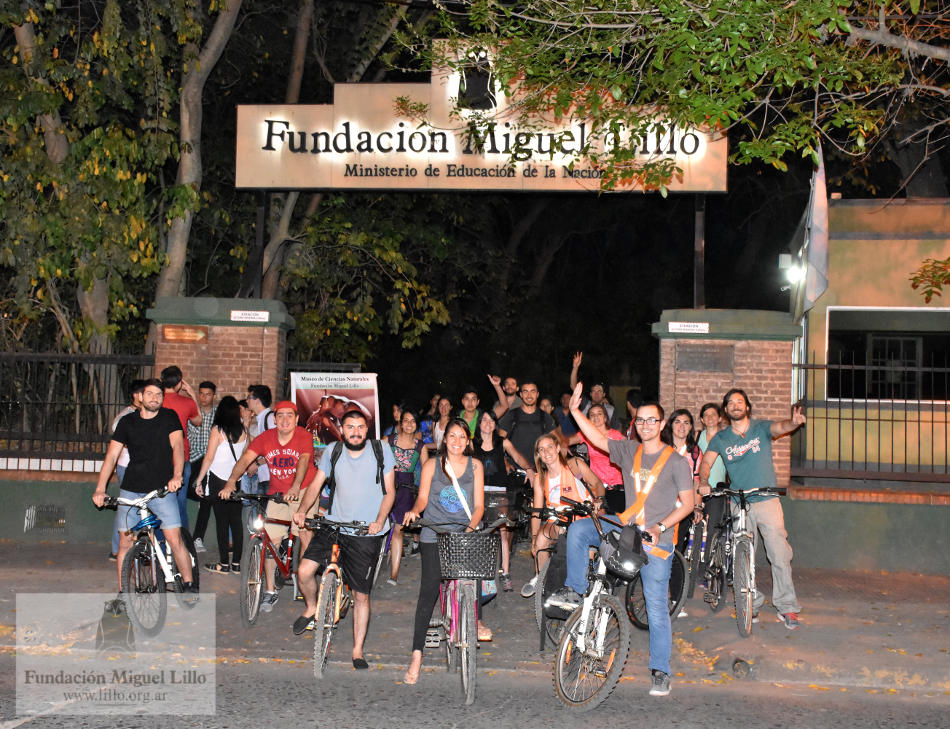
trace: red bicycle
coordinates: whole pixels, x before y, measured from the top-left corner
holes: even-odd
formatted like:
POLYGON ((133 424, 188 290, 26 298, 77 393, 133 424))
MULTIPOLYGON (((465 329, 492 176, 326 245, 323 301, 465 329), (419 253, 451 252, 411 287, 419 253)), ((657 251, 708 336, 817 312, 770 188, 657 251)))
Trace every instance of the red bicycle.
POLYGON ((300 555, 299 539, 290 531, 291 521, 269 518, 264 515, 267 501, 284 502, 282 494, 250 494, 237 491, 230 496, 232 500, 247 499, 256 500, 259 506, 258 513, 251 525, 254 531, 245 542, 241 562, 241 584, 239 595, 242 622, 246 628, 253 626, 259 617, 265 582, 266 560, 268 553, 275 561, 274 578, 275 589, 279 590, 287 583, 293 583, 296 595, 296 578, 300 555), (270 538, 265 524, 273 524, 288 527, 288 534, 276 547, 270 538))

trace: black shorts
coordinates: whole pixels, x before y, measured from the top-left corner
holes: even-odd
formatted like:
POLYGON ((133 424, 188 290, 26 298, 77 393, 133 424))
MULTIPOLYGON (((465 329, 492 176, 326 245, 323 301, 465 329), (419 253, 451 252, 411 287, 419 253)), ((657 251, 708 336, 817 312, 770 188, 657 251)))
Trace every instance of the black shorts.
MULTIPOLYGON (((342 534, 339 536, 340 554, 339 560, 346 581, 352 590, 359 593, 370 594, 375 568, 384 535, 359 537, 342 534)), ((332 533, 325 529, 317 529, 314 534, 303 558, 316 562, 323 568, 329 562, 333 544, 332 533)))

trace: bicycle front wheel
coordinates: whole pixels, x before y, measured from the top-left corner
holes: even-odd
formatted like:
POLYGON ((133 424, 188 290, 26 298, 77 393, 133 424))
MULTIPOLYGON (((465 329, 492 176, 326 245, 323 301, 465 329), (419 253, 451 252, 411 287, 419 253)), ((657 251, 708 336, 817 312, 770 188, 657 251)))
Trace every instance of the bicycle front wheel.
POLYGON ((128 614, 136 632, 151 637, 157 635, 164 626, 167 610, 167 601, 165 580, 152 545, 147 537, 143 536, 137 540, 124 556, 121 575, 121 587, 128 614))
POLYGON ((586 626, 581 626, 582 608, 577 608, 565 624, 557 650, 554 669, 554 685, 558 699, 568 708, 580 711, 588 711, 601 704, 610 694, 618 683, 626 662, 630 643, 630 626, 619 600, 603 592, 594 599, 586 626))
POLYGON ((724 537, 720 537, 715 541, 711 550, 710 563, 707 573, 707 590, 704 598, 713 612, 718 612, 724 606, 727 575, 725 565, 724 537))
POLYGON ((749 636, 751 631, 753 611, 753 601, 755 590, 752 569, 752 561, 754 557, 752 541, 746 537, 737 537, 733 554, 733 588, 736 612, 736 621, 740 636, 745 637, 749 636))
POLYGON ((461 587, 461 602, 459 608, 459 650, 461 682, 466 705, 471 705, 475 698, 476 671, 477 631, 474 585, 466 584, 461 587))
POLYGON ((321 679, 324 675, 330 651, 330 646, 335 625, 334 618, 337 587, 337 575, 332 572, 326 572, 322 578, 319 591, 315 616, 314 637, 314 675, 316 679, 321 679))
POLYGON ((459 655, 457 643, 458 635, 452 632, 452 624, 451 617, 453 608, 452 603, 458 585, 452 586, 448 583, 443 583, 443 591, 440 597, 442 604, 442 612, 441 621, 444 643, 447 672, 452 673, 457 672, 459 655))
POLYGON ((240 574, 241 582, 239 598, 242 623, 246 628, 254 625, 258 619, 263 592, 264 583, 263 578, 263 539, 259 536, 255 535, 248 538, 245 542, 241 559, 241 570, 240 574))
POLYGON ((554 572, 550 568, 552 563, 553 555, 545 563, 539 571, 536 583, 536 589, 534 597, 536 622, 540 633, 543 629, 547 640, 549 640, 552 646, 556 646, 559 640, 564 621, 555 617, 545 617, 544 601, 561 586, 555 583, 554 572), (547 584, 550 578, 551 584, 547 584))
POLYGON ((691 540, 688 546, 687 552, 684 556, 687 564, 687 574, 686 599, 692 599, 695 592, 695 588, 699 578, 700 572, 703 568, 702 561, 702 543, 703 521, 692 526, 691 540))

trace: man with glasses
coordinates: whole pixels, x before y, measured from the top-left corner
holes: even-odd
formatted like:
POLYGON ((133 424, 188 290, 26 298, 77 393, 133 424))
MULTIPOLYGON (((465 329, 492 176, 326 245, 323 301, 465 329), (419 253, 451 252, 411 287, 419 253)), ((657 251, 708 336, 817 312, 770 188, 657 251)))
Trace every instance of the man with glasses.
MULTIPOLYGON (((641 530, 648 559, 640 573, 649 625, 651 683, 650 696, 667 696, 670 691, 670 664, 672 636, 668 602, 669 583, 675 539, 675 525, 692 513, 694 500, 693 480, 688 461, 662 442, 660 434, 665 424, 664 409, 657 403, 646 403, 638 409, 635 423, 641 442, 608 439, 581 411, 583 384, 579 382, 575 387, 570 403, 570 409, 581 431, 594 447, 608 452, 611 461, 619 466, 623 474, 627 509, 618 518, 627 525, 636 525, 641 530)), ((547 599, 546 604, 572 610, 581 603, 588 586, 587 571, 590 546, 599 546, 599 537, 592 519, 577 519, 570 525, 567 535, 567 575, 564 586, 547 599)), ((606 532, 617 528, 603 523, 606 532)))

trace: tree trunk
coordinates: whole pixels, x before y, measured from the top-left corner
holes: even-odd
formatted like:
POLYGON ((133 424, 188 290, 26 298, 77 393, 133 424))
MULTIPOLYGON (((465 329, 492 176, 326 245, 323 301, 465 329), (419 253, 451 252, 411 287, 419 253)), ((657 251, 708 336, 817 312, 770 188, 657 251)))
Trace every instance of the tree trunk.
MULTIPOLYGON (((45 145, 48 157, 57 165, 61 165, 66 158, 69 150, 68 142, 62 129, 62 122, 58 109, 50 114, 41 114, 37 116, 38 125, 43 129, 45 145)), ((36 47, 35 38, 35 32, 32 23, 14 26, 14 33, 22 58, 24 71, 29 78, 41 85, 48 87, 48 81, 44 78, 37 77, 32 74, 36 47)))
MULTIPOLYGON (((200 192, 202 179, 201 142, 202 120, 202 99, 203 89, 208 77, 219 59, 231 34, 243 0, 228 0, 226 7, 218 15, 204 47, 199 54, 196 47, 190 45, 185 48, 186 69, 183 80, 180 107, 180 159, 177 184, 190 186, 196 195, 200 192)), ((167 238, 167 250, 168 262, 160 272, 155 297, 180 296, 184 290, 184 271, 191 228, 195 212, 191 207, 187 212, 173 220, 167 238)))

